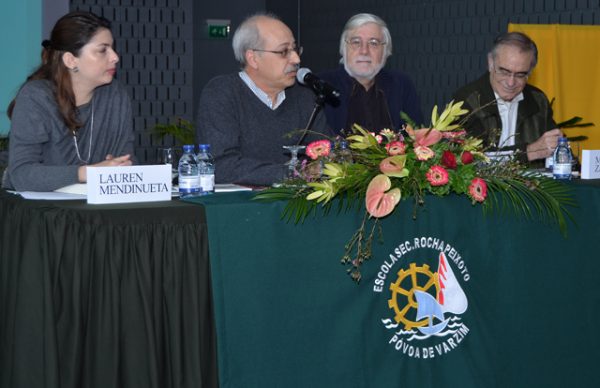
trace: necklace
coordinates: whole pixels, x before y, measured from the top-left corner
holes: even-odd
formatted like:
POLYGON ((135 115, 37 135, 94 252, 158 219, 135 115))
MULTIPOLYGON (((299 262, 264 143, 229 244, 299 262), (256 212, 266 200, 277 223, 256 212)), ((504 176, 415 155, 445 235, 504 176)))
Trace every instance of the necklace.
POLYGON ((92 142, 94 125, 94 100, 92 99, 91 115, 90 126, 90 136, 89 141, 88 156, 86 160, 83 160, 81 157, 80 152, 78 147, 77 138, 75 133, 73 133, 73 140, 76 152, 77 157, 82 163, 86 164, 90 161, 91 155, 92 142))

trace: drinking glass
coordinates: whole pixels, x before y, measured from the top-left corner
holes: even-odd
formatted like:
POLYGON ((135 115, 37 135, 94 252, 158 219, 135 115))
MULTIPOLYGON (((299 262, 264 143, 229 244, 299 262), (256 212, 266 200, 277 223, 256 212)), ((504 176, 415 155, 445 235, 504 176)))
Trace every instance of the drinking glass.
POLYGON ((300 176, 300 162, 298 158, 298 153, 302 151, 307 147, 300 145, 291 145, 287 146, 282 147, 287 150, 291 153, 291 159, 284 164, 283 181, 288 182, 298 179, 300 176))
POLYGON ((176 147, 162 147, 157 149, 157 164, 171 164, 171 172, 173 184, 177 184, 178 170, 178 161, 179 163, 178 155, 179 153, 176 147))

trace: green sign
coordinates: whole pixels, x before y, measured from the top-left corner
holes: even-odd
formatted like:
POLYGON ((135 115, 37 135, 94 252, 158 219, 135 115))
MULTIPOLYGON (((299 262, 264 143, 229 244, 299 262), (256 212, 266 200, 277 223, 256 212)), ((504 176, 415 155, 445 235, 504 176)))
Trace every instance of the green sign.
POLYGON ((227 25, 210 25, 209 24, 208 29, 209 38, 227 38, 229 37, 229 33, 230 27, 227 25))

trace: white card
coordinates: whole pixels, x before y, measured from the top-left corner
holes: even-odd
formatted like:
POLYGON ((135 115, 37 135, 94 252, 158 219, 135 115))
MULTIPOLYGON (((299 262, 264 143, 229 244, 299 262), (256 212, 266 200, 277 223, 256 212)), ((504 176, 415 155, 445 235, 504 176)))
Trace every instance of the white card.
POLYGON ((600 150, 583 150, 581 160, 581 179, 600 179, 600 150))
POLYGON ((142 202, 167 201, 171 199, 171 190, 172 182, 170 164, 162 164, 160 165, 130 166, 112 167, 87 167, 87 202, 91 204, 123 203, 142 202))

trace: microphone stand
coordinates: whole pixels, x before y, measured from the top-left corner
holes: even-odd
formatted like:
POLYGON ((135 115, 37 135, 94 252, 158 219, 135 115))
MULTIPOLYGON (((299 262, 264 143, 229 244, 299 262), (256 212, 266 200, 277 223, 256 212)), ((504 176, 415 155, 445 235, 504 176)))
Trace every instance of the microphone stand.
POLYGON ((300 145, 304 139, 314 123, 316 116, 319 111, 323 106, 325 102, 326 98, 325 94, 319 93, 316 98, 314 107, 310 117, 306 126, 302 134, 297 143, 297 145, 300 145))

